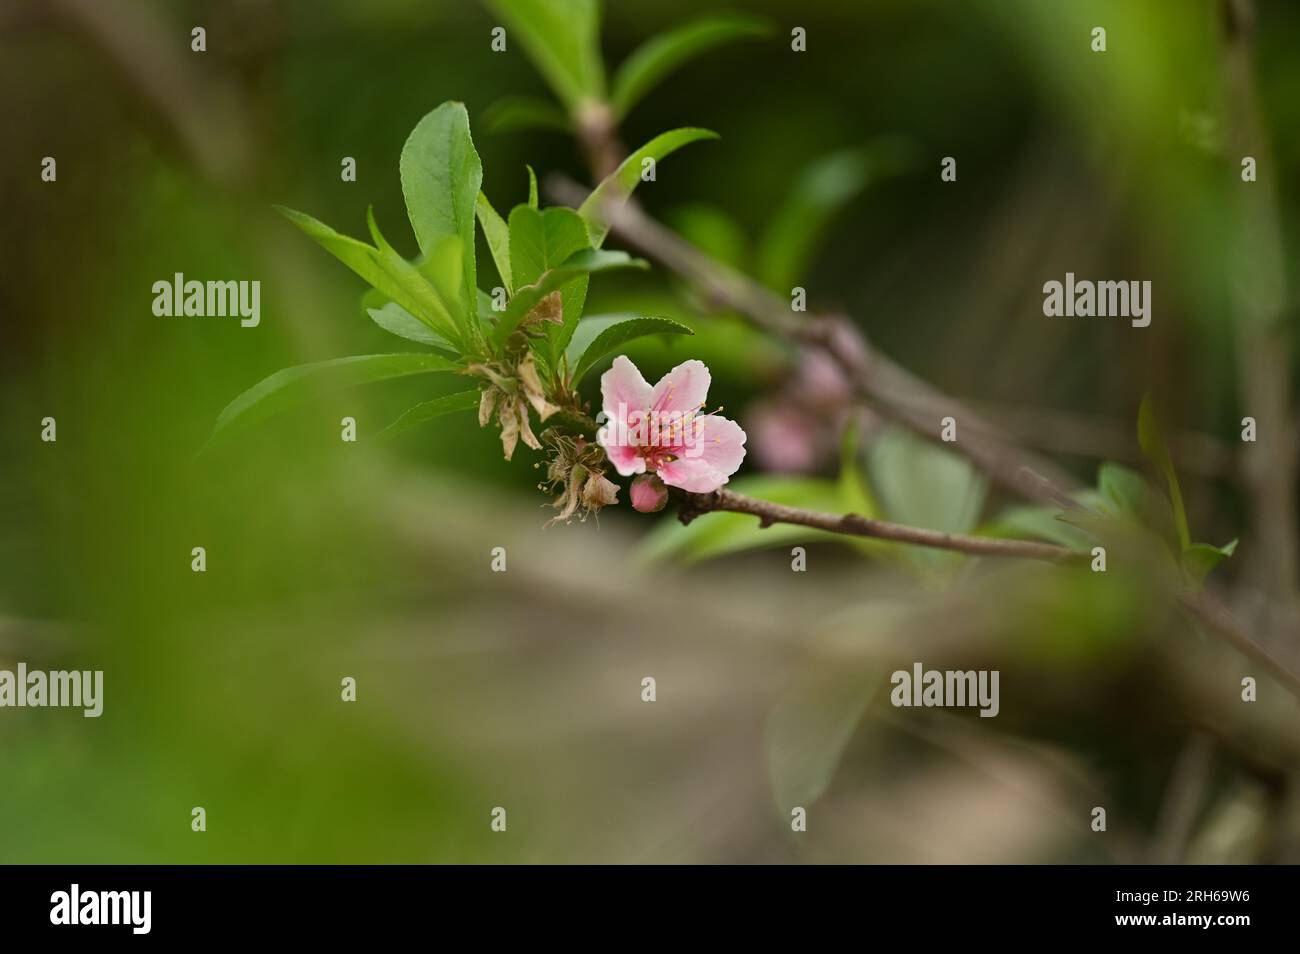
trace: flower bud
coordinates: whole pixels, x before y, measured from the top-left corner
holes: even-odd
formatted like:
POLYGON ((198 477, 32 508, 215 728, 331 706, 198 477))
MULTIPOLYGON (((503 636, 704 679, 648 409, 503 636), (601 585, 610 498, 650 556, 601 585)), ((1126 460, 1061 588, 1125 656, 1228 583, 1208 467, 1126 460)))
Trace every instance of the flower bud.
POLYGON ((657 512, 663 509, 667 501, 668 495, 666 486, 660 478, 654 474, 647 473, 636 476, 630 487, 629 495, 633 506, 637 511, 647 513, 657 512))

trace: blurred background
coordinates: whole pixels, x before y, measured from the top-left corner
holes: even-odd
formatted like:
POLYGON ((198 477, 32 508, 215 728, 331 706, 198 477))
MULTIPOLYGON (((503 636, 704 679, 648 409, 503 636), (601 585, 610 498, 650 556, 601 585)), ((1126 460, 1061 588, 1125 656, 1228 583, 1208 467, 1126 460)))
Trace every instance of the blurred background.
MULTIPOLYGON (((384 446, 370 437, 412 403, 461 385, 421 377, 323 396, 196 460, 219 411, 242 390, 287 364, 405 348, 364 316, 360 281, 271 210, 283 203, 361 237, 368 203, 397 247, 414 255, 396 168, 402 142, 420 117, 446 99, 467 103, 489 198, 503 211, 527 197, 526 162, 544 179, 592 180, 581 149, 564 131, 501 128, 504 97, 550 95, 518 42, 490 51, 496 12, 463 0, 6 0, 0 3, 0 234, 0 667, 104 669, 105 711, 96 721, 75 710, 0 710, 0 862, 1290 862, 1300 857, 1300 720, 1295 698, 1256 663, 1197 628, 1143 565, 1093 575, 844 541, 722 513, 681 525, 617 506, 593 521, 549 528, 531 451, 502 462, 498 435, 466 416, 444 418, 384 446), (1001 714, 893 708, 888 674, 919 661, 928 668, 1001 670, 1001 714), (262 322, 153 316, 153 282, 190 278, 262 282, 262 322), (342 416, 357 418, 360 440, 339 441, 342 416), (1240 701, 1244 676, 1259 679, 1258 702, 1240 701), (791 547, 806 547, 808 572, 791 572, 791 547), (508 832, 489 830, 493 807, 508 809, 508 832), (190 52, 192 27, 206 28, 207 52, 190 52), (793 807, 808 809, 807 832, 790 831, 793 807), (42 418, 57 419, 57 443, 40 441, 42 418), (190 831, 192 807, 207 809, 207 832, 190 831), (1091 831, 1093 806, 1107 808, 1108 831, 1091 831), (190 571, 194 546, 207 548, 207 572, 190 571), (40 180, 44 156, 57 158, 57 182, 40 180), (340 701, 345 676, 357 679, 357 702, 340 701), (508 572, 490 572, 497 546, 508 551, 508 572), (340 181, 340 160, 351 156, 358 181, 340 181), (640 699, 645 676, 657 680, 657 702, 640 699)), ((766 19, 771 32, 714 50, 685 66, 634 108, 617 134, 628 147, 684 124, 717 129, 722 139, 672 156, 639 194, 649 212, 716 257, 783 294, 803 285, 812 309, 846 313, 872 344, 1091 486, 1103 460, 1143 467, 1134 424, 1143 393, 1157 397, 1197 539, 1240 546, 1213 577, 1244 629, 1297 666, 1295 241, 1300 218, 1300 6, 1287 2, 826 0, 608 3, 600 40, 610 70, 650 35, 705 13, 743 10, 766 19), (1070 271, 1082 278, 1153 281, 1153 323, 1042 317, 1042 284, 1070 271), (1239 441, 1243 416, 1258 418, 1260 442, 1239 441), (1258 158, 1259 182, 1240 181, 1243 155, 1258 158), (957 158, 957 182, 939 182, 941 157, 957 158), (807 29, 807 53, 790 52, 793 27, 807 29), (1091 51, 1092 27, 1107 28, 1107 52, 1091 51)), ((698 334, 629 349, 651 380, 689 356, 711 365, 715 404, 750 431, 750 453, 737 484, 760 496, 960 532, 1034 529, 1036 516, 958 457, 846 404, 837 378, 730 315, 713 315, 693 290, 660 270, 594 278, 587 313, 669 314, 698 334)))

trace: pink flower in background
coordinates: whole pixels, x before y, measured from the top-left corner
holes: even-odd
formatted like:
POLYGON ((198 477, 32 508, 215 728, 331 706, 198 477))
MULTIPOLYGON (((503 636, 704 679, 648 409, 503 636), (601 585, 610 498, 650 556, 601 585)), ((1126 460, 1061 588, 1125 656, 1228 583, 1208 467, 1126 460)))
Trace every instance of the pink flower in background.
POLYGON ((693 493, 708 493, 726 484, 744 459, 746 434, 737 423, 717 415, 702 413, 711 379, 707 366, 695 359, 676 366, 652 388, 628 357, 620 355, 601 379, 605 423, 597 437, 620 476, 655 472, 664 483, 693 493))

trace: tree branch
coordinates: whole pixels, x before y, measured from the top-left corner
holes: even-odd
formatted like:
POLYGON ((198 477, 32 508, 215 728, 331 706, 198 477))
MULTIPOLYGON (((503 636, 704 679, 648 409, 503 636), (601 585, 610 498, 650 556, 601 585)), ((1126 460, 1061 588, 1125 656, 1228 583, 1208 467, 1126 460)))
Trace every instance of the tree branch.
POLYGON ((685 525, 705 513, 720 511, 748 514, 757 517, 764 528, 775 523, 794 524, 831 532, 984 556, 1016 557, 1060 563, 1087 560, 1089 553, 1037 541, 960 535, 872 519, 853 514, 839 515, 789 506, 755 498, 723 488, 707 494, 687 494, 679 508, 678 517, 685 525))
MULTIPOLYGON (((1019 447, 1003 437, 996 427, 871 346, 856 325, 844 315, 804 315, 793 312, 788 303, 743 273, 718 262, 646 214, 635 202, 613 199, 598 210, 614 234, 630 246, 653 259, 694 286, 712 308, 735 312, 762 331, 797 345, 822 350, 844 370, 858 397, 873 402, 885 415, 931 441, 938 440, 941 418, 951 415, 961 423, 964 435, 955 447, 1000 485, 1025 498, 1053 504, 1080 486, 1073 477, 1047 459, 1019 447)), ((547 189, 556 200, 578 207, 589 191, 569 180, 552 178, 547 189)))

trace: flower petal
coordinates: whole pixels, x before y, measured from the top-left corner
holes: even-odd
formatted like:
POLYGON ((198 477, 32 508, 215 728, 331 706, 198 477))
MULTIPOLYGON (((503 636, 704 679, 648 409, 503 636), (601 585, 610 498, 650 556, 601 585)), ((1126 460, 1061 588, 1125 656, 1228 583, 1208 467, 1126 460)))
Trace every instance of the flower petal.
POLYGON ((727 477, 701 458, 682 458, 658 465, 656 472, 665 484, 693 493, 708 493, 718 489, 727 482, 727 477))
POLYGON ((652 389, 635 365, 625 355, 620 355, 614 359, 612 367, 601 376, 601 384, 604 412, 607 418, 611 419, 620 414, 620 405, 625 420, 627 412, 634 410, 643 411, 649 407, 652 395, 652 389))
POLYGON ((746 433, 737 423, 717 415, 701 415, 693 421, 694 426, 687 434, 693 439, 680 451, 680 459, 703 461, 723 476, 724 480, 736 472, 745 456, 746 433))
POLYGON ((646 469, 646 461, 635 446, 626 444, 606 443, 607 429, 612 429, 612 425, 607 425, 598 432, 597 439, 606 452, 608 459, 621 476, 630 476, 636 474, 644 473, 646 469))
POLYGON ((706 365, 701 361, 692 359, 676 366, 655 385, 652 400, 653 409, 660 414, 675 412, 684 413, 695 411, 704 405, 711 382, 711 375, 706 365))

